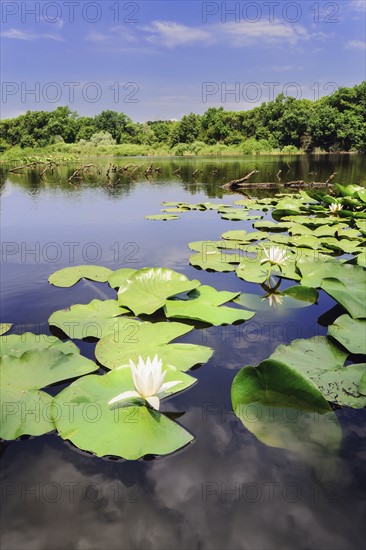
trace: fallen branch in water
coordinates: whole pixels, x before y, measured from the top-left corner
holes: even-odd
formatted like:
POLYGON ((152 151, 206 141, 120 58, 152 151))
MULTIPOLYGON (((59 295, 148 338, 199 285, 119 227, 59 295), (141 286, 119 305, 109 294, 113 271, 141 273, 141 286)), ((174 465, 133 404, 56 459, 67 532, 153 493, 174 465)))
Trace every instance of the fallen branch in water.
POLYGON ((229 181, 229 182, 222 185, 222 188, 231 190, 235 189, 239 187, 243 187, 242 183, 243 184, 245 184, 250 178, 253 174, 259 173, 259 171, 258 170, 254 170, 252 171, 242 178, 235 180, 229 181))
POLYGON ((42 164, 48 164, 47 162, 41 161, 38 161, 30 163, 20 166, 19 166, 15 168, 10 170, 10 172, 14 173, 25 168, 36 166, 42 164))
POLYGON ((84 165, 82 166, 78 169, 69 177, 67 181, 70 183, 74 178, 80 178, 82 173, 87 169, 93 166, 93 164, 88 164, 90 165, 84 165))

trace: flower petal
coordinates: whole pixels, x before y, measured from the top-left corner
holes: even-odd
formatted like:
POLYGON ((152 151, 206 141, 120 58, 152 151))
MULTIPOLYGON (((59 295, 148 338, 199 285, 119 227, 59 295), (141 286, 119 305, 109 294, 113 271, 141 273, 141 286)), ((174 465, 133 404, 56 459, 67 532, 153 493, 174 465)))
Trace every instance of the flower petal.
POLYGON ((139 393, 136 391, 132 391, 127 391, 120 394, 115 397, 108 402, 108 405, 124 400, 134 397, 141 397, 139 393))
POLYGON ((154 409, 159 410, 160 405, 160 401, 158 397, 156 396, 149 396, 151 397, 147 397, 146 400, 154 409))
POLYGON ((167 382, 162 385, 159 391, 159 393, 165 392, 167 390, 177 385, 183 383, 180 381, 169 381, 171 382, 167 382))

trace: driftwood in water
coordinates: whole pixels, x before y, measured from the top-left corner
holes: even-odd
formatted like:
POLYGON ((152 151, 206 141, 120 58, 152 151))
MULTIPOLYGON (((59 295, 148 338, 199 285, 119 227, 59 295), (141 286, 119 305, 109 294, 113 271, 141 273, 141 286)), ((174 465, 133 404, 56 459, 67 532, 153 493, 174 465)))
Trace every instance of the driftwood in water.
POLYGON ((281 187, 279 182, 261 182, 259 183, 247 182, 242 184, 237 188, 237 191, 241 191, 243 189, 262 189, 277 188, 281 187))
POLYGON ((222 188, 226 189, 233 190, 237 189, 239 187, 243 187, 245 183, 249 180, 252 175, 258 173, 258 170, 254 170, 252 171, 242 178, 235 180, 233 180, 223 185, 222 188))
POLYGON ((36 166, 42 164, 42 165, 46 164, 50 164, 48 162, 38 161, 30 163, 14 168, 9 171, 13 173, 26 168, 36 166))
MULTIPOLYGON (((82 172, 85 170, 93 166, 93 164, 88 164, 90 165, 84 165, 82 166, 78 169, 69 177, 67 181, 70 183, 74 178, 79 178, 80 180, 82 172)), ((109 173, 111 166, 110 166, 107 172, 108 177, 109 175, 109 173)))
POLYGON ((328 185, 334 178, 337 173, 338 172, 334 172, 334 173, 330 175, 330 177, 326 180, 325 184, 328 185))
POLYGON ((303 180, 295 180, 287 182, 284 182, 283 186, 284 185, 292 188, 297 187, 295 188, 303 187, 309 185, 303 180))

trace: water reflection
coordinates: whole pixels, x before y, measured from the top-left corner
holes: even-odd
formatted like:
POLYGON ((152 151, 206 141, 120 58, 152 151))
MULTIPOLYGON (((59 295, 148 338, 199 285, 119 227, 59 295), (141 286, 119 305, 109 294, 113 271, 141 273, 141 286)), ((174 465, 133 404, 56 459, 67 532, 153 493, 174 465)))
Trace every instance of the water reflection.
MULTIPOLYGON (((72 451, 55 438, 47 437, 41 446, 34 441, 12 444, 13 449, 8 449, 8 463, 2 473, 6 480, 3 486, 3 530, 2 547, 12 549, 26 548, 49 549, 74 548, 147 549, 258 549, 280 550, 332 548, 346 550, 362 547, 363 504, 359 502, 360 488, 346 463, 342 464, 341 476, 335 481, 323 484, 314 478, 311 471, 293 456, 255 443, 252 436, 233 418, 221 419, 219 414, 202 416, 202 410, 193 408, 188 414, 187 423, 199 430, 198 442, 184 451, 166 459, 134 464, 99 461, 72 451), (23 445, 22 453, 16 452, 14 447, 23 445)), ((351 470, 362 468, 356 459, 351 470)))
MULTIPOLYGON (((33 195, 40 189, 52 189, 61 187, 64 192, 78 191, 81 187, 101 187, 107 195, 114 197, 125 196, 138 183, 144 183, 165 186, 179 186, 192 195, 199 193, 204 189, 208 198, 220 198, 225 194, 221 186, 230 180, 237 179, 254 170, 259 171, 250 180, 254 182, 277 182, 279 186, 277 190, 283 190, 283 183, 292 180, 316 181, 325 182, 331 174, 336 173, 336 181, 346 184, 353 183, 366 184, 364 155, 344 155, 290 155, 272 156, 268 155, 227 158, 206 158, 184 157, 153 159, 130 159, 120 158, 114 159, 96 158, 91 161, 91 167, 81 172, 79 177, 71 177, 81 167, 80 163, 61 164, 41 175, 44 166, 9 172, 10 167, 0 166, 0 183, 4 184, 6 176, 11 183, 27 188, 33 195), (131 162, 139 168, 125 168, 131 166, 131 162)), ((255 192, 260 196, 267 196, 262 190, 255 192)))
MULTIPOLYGON (((304 448, 301 455, 263 445, 232 413, 230 394, 232 380, 241 366, 256 365, 271 354, 278 344, 327 333, 327 315, 338 317, 338 311, 327 313, 335 304, 330 297, 322 294, 318 304, 300 311, 268 306, 248 322, 236 326, 200 328, 179 340, 213 347, 216 355, 209 363, 191 373, 199 380, 191 390, 163 403, 163 411, 177 414, 180 423, 196 436, 195 443, 171 456, 155 460, 129 463, 103 460, 78 452, 55 435, 7 444, 2 457, 2 547, 8 549, 130 549, 291 550, 353 550, 363 545, 363 446, 365 412, 343 409, 336 411, 343 435, 337 479, 330 484, 318 479, 304 448)), ((343 183, 366 183, 361 156, 331 156, 317 157, 254 157, 250 159, 158 159, 162 170, 151 178, 122 178, 110 186, 93 175, 73 186, 66 182, 77 166, 62 167, 41 180, 38 171, 24 175, 10 174, 0 167, 1 186, 3 190, 2 231, 3 242, 16 244, 5 256, 2 272, 2 320, 15 323, 17 333, 26 330, 44 331, 51 313, 75 303, 88 303, 102 292, 112 299, 116 292, 104 285, 92 285, 82 282, 69 289, 54 288, 46 282, 50 273, 72 264, 93 263, 85 246, 92 242, 102 251, 97 263, 116 269, 123 267, 168 266, 219 290, 256 293, 259 287, 238 279, 234 273, 207 273, 190 267, 188 241, 213 240, 229 228, 251 230, 251 222, 223 221, 215 211, 187 212, 176 222, 148 222, 143 215, 159 213, 161 201, 199 201, 223 197, 230 203, 238 197, 227 195, 220 185, 258 167, 258 180, 272 181, 281 168, 286 177, 324 180, 335 170, 343 183), (54 260, 50 243, 56 243, 61 255, 54 260), (138 246, 131 257, 131 242, 138 246), (75 243, 71 259, 69 243, 75 243)), ((77 341, 84 355, 93 357, 95 343, 77 341)), ((117 159, 118 165, 130 162, 126 159, 117 159)), ((110 161, 97 160, 107 168, 110 161)))

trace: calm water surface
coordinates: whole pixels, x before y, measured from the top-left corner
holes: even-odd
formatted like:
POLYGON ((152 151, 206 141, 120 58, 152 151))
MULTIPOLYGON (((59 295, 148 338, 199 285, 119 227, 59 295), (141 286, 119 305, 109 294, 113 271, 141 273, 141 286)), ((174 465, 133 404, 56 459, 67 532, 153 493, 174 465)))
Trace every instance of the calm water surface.
MULTIPOLYGON (((322 293, 319 305, 284 313, 279 310, 259 314, 242 325, 216 328, 199 327, 179 341, 209 345, 216 351, 211 361, 191 373, 199 380, 193 388, 164 402, 161 410, 176 414, 175 419, 196 436, 194 443, 171 456, 130 462, 95 458, 74 448, 54 434, 2 444, 2 549, 136 549, 359 550, 365 546, 364 465, 365 412, 342 408, 336 411, 343 435, 336 476, 324 477, 314 468, 305 452, 300 455, 264 445, 253 436, 231 412, 230 389, 235 374, 243 365, 257 365, 281 343, 328 333, 325 325, 342 313, 333 300, 322 293)), ((47 320, 53 311, 97 298, 115 297, 109 286, 84 281, 69 289, 54 288, 46 282, 51 273, 65 266, 96 262, 111 268, 157 266, 167 266, 222 290, 260 292, 259 287, 244 282, 231 273, 222 274, 199 271, 189 265, 189 241, 218 238, 226 229, 250 229, 249 222, 222 221, 216 211, 186 212, 175 222, 154 222, 143 219, 145 214, 159 214, 161 201, 224 202, 229 204, 241 197, 221 190, 222 183, 258 168, 257 181, 276 181, 280 169, 284 181, 299 179, 323 181, 334 172, 339 183, 366 183, 365 158, 344 155, 325 157, 274 157, 231 159, 153 159, 154 166, 163 170, 149 179, 139 176, 132 179, 113 175, 109 183, 104 176, 109 160, 95 159, 102 166, 101 175, 86 175, 81 182, 73 185, 66 183, 76 166, 64 166, 40 181, 39 169, 19 175, 1 167, 3 260, 1 321, 14 323, 13 332, 49 332, 47 320), (191 178, 197 168, 199 176, 191 178)), ((77 341, 83 353, 93 359, 95 343, 77 341)), ((147 166, 150 161, 118 159, 119 166, 134 161, 147 166)))

